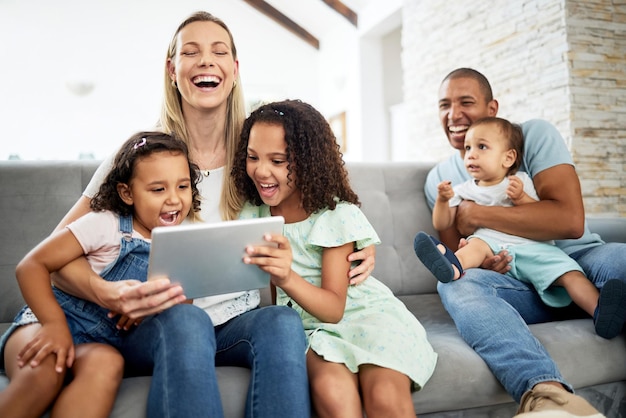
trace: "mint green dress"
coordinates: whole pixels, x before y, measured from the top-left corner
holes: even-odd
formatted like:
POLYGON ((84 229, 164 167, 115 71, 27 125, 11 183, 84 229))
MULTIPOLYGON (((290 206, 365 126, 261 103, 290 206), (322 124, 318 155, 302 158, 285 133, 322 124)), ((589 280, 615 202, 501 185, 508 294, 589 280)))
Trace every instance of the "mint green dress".
MULTIPOLYGON (((336 324, 322 322, 305 311, 282 290, 277 287, 277 304, 290 306, 298 312, 302 319, 310 348, 329 362, 343 363, 351 372, 357 373, 360 365, 371 364, 399 371, 411 378, 413 390, 420 390, 434 372, 437 356, 427 338, 425 330, 416 318, 405 306, 383 283, 371 276, 361 284, 348 287, 346 307, 343 319, 336 324)), ((284 234, 289 240, 292 247, 293 257, 292 269, 307 281, 321 287, 321 261, 324 248, 336 247, 353 241, 358 249, 380 242, 376 232, 360 209, 352 204, 340 202, 334 210, 321 210, 303 221, 284 225, 284 234)), ((249 218, 271 216, 268 205, 257 207, 247 203, 241 213, 239 218, 249 218)))

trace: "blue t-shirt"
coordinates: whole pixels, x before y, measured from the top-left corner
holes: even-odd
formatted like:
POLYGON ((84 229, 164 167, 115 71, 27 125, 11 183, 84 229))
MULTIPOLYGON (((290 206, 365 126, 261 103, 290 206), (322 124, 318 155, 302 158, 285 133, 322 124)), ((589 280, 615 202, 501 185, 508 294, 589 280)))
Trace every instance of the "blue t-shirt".
MULTIPOLYGON (((531 178, 543 170, 562 164, 574 165, 570 154, 563 139, 557 129, 547 121, 534 119, 521 124, 524 137, 524 152, 522 164, 519 170, 527 172, 531 178)), ((425 185, 425 193, 428 204, 432 211, 437 195, 437 185, 444 180, 450 180, 454 186, 472 178, 467 171, 459 152, 457 152, 448 159, 437 164, 428 174, 425 185)), ((582 238, 555 241, 557 246, 568 254, 593 246, 604 244, 599 235, 590 232, 586 222, 582 238)))

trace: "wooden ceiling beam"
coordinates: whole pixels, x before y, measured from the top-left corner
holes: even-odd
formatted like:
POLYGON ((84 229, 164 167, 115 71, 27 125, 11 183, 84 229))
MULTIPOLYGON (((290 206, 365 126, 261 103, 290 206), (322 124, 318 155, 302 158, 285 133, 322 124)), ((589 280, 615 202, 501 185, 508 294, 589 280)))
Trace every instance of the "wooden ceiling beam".
POLYGON ((343 3, 338 0, 321 0, 326 4, 338 13, 340 14, 356 27, 358 26, 358 17, 356 13, 343 3))
POLYGON ((247 3, 278 23, 283 27, 302 39, 313 47, 319 50, 319 40, 288 17, 272 6, 268 3, 262 0, 243 0, 247 3))

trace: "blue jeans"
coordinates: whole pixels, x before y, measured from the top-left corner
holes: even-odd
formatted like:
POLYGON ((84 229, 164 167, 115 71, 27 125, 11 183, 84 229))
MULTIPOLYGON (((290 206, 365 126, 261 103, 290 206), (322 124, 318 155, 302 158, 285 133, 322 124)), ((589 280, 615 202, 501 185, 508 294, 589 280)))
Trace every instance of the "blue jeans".
MULTIPOLYGON (((462 338, 478 353, 511 396, 518 402, 524 393, 538 383, 549 381, 561 382, 572 392, 572 387, 565 382, 556 365, 546 350, 530 331, 527 325, 555 320, 561 310, 546 306, 532 287, 509 276, 482 269, 468 269, 461 279, 447 283, 438 282, 438 290, 444 306, 453 319, 462 338)), ((574 253, 570 256, 578 262, 592 282, 600 289, 609 278, 626 279, 626 245, 610 243, 574 253)))
POLYGON ((123 339, 119 349, 126 360, 127 375, 152 375, 147 408, 147 417, 218 417, 223 417, 223 413, 214 362, 216 347, 214 329, 211 319, 202 309, 190 304, 179 304, 168 309, 159 314, 147 318, 132 332, 123 339))
POLYGON ((291 417, 306 418, 310 416, 310 403, 305 351, 307 347, 301 320, 298 314, 290 308, 282 306, 268 306, 249 311, 215 328, 217 344, 216 366, 236 366, 249 368, 251 373, 247 396, 245 416, 257 418, 291 417))
POLYGON ((626 244, 622 243, 608 243, 603 245, 592 247, 585 250, 581 250, 570 255, 583 269, 585 273, 596 286, 601 289, 605 282, 610 279, 618 279, 626 281, 626 244))

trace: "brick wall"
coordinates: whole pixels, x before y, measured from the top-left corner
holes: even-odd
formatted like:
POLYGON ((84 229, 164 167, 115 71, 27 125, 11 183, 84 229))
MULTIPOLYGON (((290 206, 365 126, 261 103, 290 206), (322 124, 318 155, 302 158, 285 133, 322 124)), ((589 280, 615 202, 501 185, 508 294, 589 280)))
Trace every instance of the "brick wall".
POLYGON ((574 158, 583 189, 583 196, 587 213, 602 216, 626 216, 626 25, 626 0, 486 0, 442 2, 415 0, 405 0, 403 9, 402 62, 404 73, 404 98, 407 114, 410 157, 415 160, 436 161, 446 157, 452 152, 442 131, 437 114, 438 89, 442 78, 450 71, 461 66, 473 67, 486 75, 500 104, 499 115, 518 123, 530 118, 541 118, 551 121, 562 134, 574 158))

